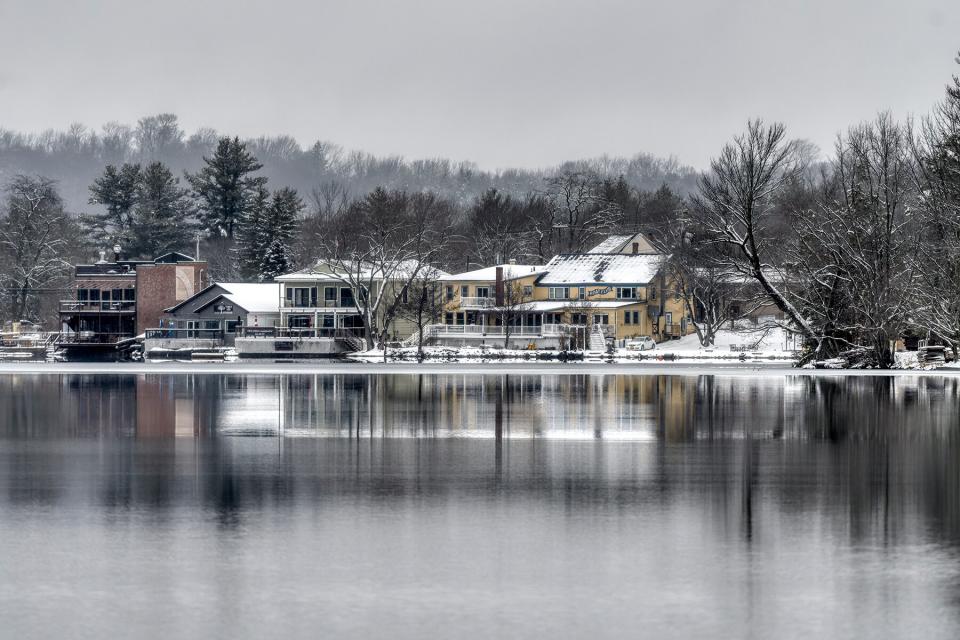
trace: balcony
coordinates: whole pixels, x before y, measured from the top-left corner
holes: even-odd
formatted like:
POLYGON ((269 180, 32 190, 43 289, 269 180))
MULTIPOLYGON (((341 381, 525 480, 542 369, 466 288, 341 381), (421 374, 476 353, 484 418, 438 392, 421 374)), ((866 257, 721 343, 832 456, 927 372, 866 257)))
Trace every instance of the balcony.
POLYGON ((284 299, 282 302, 282 308, 306 311, 311 311, 321 309, 355 309, 356 306, 354 298, 343 298, 339 300, 318 300, 307 303, 299 301, 284 299))
POLYGON ((496 302, 495 298, 489 297, 460 297, 460 308, 465 310, 486 309, 496 307, 496 302))
POLYGON ((132 300, 116 301, 89 301, 63 300, 59 302, 59 311, 61 314, 78 313, 128 313, 133 314, 136 310, 136 301, 132 300))
MULTIPOLYGON (((506 332, 503 326, 433 324, 425 329, 425 337, 463 336, 468 337, 505 336, 506 332)), ((509 335, 516 336, 554 337, 571 335, 576 328, 584 328, 573 325, 561 324, 544 324, 539 326, 521 326, 509 327, 509 335)))
POLYGON ((289 338, 293 339, 314 338, 335 338, 362 337, 366 334, 362 327, 352 328, 337 328, 329 327, 307 328, 267 327, 238 327, 236 337, 245 338, 289 338))

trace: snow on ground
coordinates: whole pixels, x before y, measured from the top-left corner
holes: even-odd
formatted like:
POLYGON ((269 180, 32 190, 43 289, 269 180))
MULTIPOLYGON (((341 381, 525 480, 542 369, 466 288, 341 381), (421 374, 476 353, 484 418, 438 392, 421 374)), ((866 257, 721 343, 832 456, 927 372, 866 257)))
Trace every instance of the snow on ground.
POLYGON ((724 329, 717 332, 713 346, 704 348, 696 334, 687 335, 677 340, 671 340, 658 344, 655 353, 664 355, 671 354, 680 358, 739 359, 742 353, 749 357, 755 357, 792 360, 796 354, 787 348, 788 344, 787 332, 779 327, 760 329, 751 325, 734 330, 724 329))
MULTIPOLYGON (((613 353, 588 351, 569 354, 569 359, 590 362, 634 362, 640 360, 674 361, 681 360, 715 361, 719 362, 762 359, 784 361, 791 361, 796 354, 785 349, 787 342, 786 332, 778 327, 758 330, 753 324, 734 330, 720 330, 716 336, 714 347, 702 348, 696 334, 662 343, 652 350, 640 351, 621 348, 615 349, 613 353)), ((464 362, 544 360, 560 362, 568 360, 568 355, 554 350, 526 350, 506 349, 488 346, 476 347, 426 346, 423 350, 425 359, 464 362)), ((388 348, 387 361, 412 361, 417 359, 417 347, 388 348)), ((375 349, 348 355, 349 359, 361 362, 385 361, 383 350, 375 349)))

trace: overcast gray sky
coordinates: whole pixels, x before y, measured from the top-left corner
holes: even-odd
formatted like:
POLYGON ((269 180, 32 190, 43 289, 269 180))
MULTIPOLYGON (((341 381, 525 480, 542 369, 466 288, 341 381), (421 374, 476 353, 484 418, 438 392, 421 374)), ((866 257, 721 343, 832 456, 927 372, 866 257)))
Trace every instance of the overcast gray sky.
POLYGON ((943 86, 959 69, 952 59, 960 45, 960 11, 955 0, 794 0, 790 1, 568 0, 258 0, 0 0, 0 127, 36 132, 78 121, 98 126, 110 119, 132 123, 142 115, 172 110, 188 130, 204 125, 242 136, 289 133, 306 145, 319 138, 380 154, 476 160, 484 168, 544 166, 579 157, 647 151, 700 167, 753 115, 785 121, 789 132, 828 149, 837 131, 886 107, 899 117, 925 112, 943 93, 943 86))

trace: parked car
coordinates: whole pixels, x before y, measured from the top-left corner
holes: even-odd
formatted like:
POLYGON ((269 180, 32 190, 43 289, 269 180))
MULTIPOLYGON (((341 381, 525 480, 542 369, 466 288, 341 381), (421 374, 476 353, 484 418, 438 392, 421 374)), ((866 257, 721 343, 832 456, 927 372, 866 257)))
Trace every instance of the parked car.
POLYGON ((638 338, 634 338, 626 341, 625 348, 629 350, 637 350, 639 351, 655 349, 656 347, 656 343, 650 336, 643 336, 638 338))

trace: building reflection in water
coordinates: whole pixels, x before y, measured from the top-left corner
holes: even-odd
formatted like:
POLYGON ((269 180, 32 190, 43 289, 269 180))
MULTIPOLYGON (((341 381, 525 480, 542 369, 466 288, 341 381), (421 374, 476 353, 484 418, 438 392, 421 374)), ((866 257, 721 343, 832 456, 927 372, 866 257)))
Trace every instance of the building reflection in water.
POLYGON ((711 514, 714 526, 749 543, 771 522, 763 514, 793 518, 817 514, 838 536, 891 543, 915 532, 953 543, 960 537, 960 449, 957 436, 959 381, 949 377, 554 375, 507 373, 496 375, 84 375, 0 376, 1 455, 7 504, 35 502, 54 504, 92 496, 106 506, 163 508, 197 501, 219 512, 225 525, 242 509, 343 495, 374 502, 412 495, 435 497, 461 495, 476 500, 518 495, 581 511, 614 505, 623 508, 694 501, 711 514))

